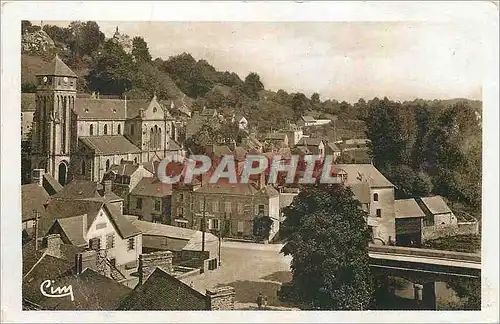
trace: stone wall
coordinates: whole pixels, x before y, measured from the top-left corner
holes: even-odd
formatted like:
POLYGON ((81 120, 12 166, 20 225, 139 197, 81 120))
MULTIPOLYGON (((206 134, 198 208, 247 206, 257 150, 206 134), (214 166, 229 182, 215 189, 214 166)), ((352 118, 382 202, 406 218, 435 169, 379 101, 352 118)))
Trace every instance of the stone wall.
POLYGON ((475 234, 479 234, 479 222, 467 222, 463 223, 458 223, 457 225, 441 226, 426 226, 422 228, 422 240, 423 242, 441 237, 453 236, 458 235, 475 234))
POLYGON ((146 254, 141 254, 139 258, 139 284, 143 284, 152 273, 158 267, 167 272, 168 273, 173 273, 173 266, 172 262, 173 258, 173 253, 170 251, 159 251, 146 254))
POLYGON ((235 288, 228 286, 222 286, 224 287, 219 287, 211 289, 206 289, 206 296, 208 297, 210 304, 210 310, 234 310, 235 294, 235 288))

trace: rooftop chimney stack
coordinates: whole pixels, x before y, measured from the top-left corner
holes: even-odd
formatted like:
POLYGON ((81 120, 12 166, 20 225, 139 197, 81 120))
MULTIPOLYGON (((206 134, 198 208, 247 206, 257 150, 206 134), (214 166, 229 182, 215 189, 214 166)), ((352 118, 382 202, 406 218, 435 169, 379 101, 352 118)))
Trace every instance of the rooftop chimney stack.
POLYGON ((154 271, 158 267, 168 273, 173 273, 173 267, 172 263, 173 259, 173 253, 170 251, 159 251, 155 252, 146 254, 141 254, 139 257, 139 285, 142 285, 154 271))
POLYGON ((43 186, 43 181, 44 169, 36 169, 32 170, 32 183, 37 184, 40 186, 43 186))
POLYGON ((46 249, 47 254, 48 254, 55 257, 60 257, 61 255, 61 251, 60 247, 62 242, 61 239, 60 234, 51 234, 46 237, 47 247, 47 251, 46 249))
POLYGON ((81 274, 85 269, 89 268, 96 271, 97 269, 97 251, 93 250, 87 250, 82 252, 75 255, 75 268, 76 274, 81 274))
POLYGON ((104 184, 104 192, 105 194, 113 192, 112 191, 112 181, 110 180, 105 180, 103 186, 104 184))

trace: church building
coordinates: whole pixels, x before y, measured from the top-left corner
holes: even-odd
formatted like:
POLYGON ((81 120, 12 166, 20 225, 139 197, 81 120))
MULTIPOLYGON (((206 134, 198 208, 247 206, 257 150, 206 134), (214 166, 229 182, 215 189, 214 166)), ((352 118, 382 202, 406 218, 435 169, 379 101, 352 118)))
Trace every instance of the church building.
POLYGON ((35 109, 32 132, 32 169, 38 168, 43 169, 64 185, 73 179, 83 179, 99 182, 112 164, 129 163, 139 164, 160 160, 170 154, 184 154, 184 150, 176 141, 178 131, 175 126, 175 121, 165 107, 161 105, 155 96, 151 99, 133 100, 89 98, 77 98, 77 75, 56 55, 43 72, 37 75, 38 84, 35 99, 35 109))

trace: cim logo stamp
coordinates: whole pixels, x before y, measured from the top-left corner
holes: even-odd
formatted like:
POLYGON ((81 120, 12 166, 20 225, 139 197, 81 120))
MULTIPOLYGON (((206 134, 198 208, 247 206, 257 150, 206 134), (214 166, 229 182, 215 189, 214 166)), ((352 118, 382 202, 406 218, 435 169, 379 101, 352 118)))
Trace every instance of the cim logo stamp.
POLYGON ((74 300, 73 290, 71 285, 67 286, 57 287, 51 285, 53 285, 55 281, 53 280, 46 280, 41 283, 40 288, 41 293, 45 296, 51 298, 60 298, 64 297, 69 296, 71 297, 71 301, 75 301, 74 300), (50 288, 49 292, 45 290, 49 289, 50 288))

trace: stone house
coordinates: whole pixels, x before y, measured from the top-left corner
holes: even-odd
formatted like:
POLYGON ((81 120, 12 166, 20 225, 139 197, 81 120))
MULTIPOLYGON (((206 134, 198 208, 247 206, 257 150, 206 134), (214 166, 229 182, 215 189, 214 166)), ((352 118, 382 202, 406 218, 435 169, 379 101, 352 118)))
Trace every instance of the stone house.
POLYGON ((364 210, 368 212, 369 216, 367 222, 372 230, 374 243, 385 244, 394 243, 396 239, 395 224, 395 210, 394 185, 388 180, 371 164, 337 164, 334 168, 335 172, 345 185, 351 187, 355 196, 361 203, 364 210))
POLYGON ((287 134, 286 133, 278 132, 280 133, 276 132, 274 133, 270 133, 265 135, 264 141, 265 143, 268 147, 272 147, 278 149, 284 147, 288 147, 289 145, 289 139, 287 134))
POLYGON ((225 237, 251 237, 253 233, 253 222, 256 217, 269 216, 273 222, 271 226, 269 240, 273 238, 279 230, 280 210, 280 200, 278 191, 273 187, 264 183, 264 175, 255 183, 229 183, 225 178, 214 184, 210 183, 178 186, 174 187, 172 195, 172 216, 174 224, 193 229, 202 229, 203 216, 206 220, 206 229, 215 233, 221 233, 225 237))
POLYGON ((419 204, 426 216, 424 220, 426 226, 444 227, 445 226, 457 226, 458 222, 457 218, 452 211, 448 206, 441 196, 433 196, 431 197, 423 197, 418 199, 419 204))
POLYGON ((145 220, 149 222, 167 224, 171 224, 171 205, 172 185, 163 183, 155 177, 143 177, 133 188, 128 196, 127 209, 129 214, 138 216, 140 220, 145 220))
POLYGON ((302 147, 306 148, 305 152, 310 152, 310 154, 314 155, 318 155, 324 157, 325 155, 325 145, 323 140, 319 138, 303 137, 297 144, 297 148, 302 148, 302 147))

